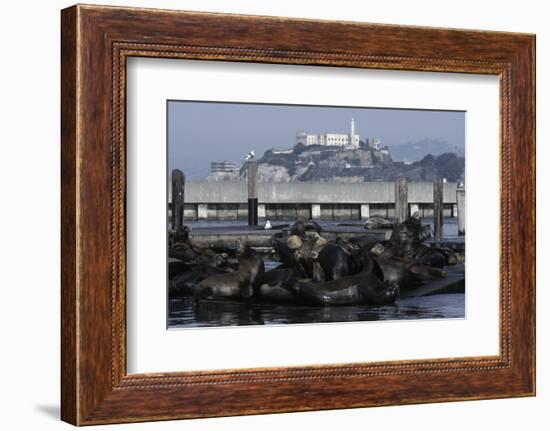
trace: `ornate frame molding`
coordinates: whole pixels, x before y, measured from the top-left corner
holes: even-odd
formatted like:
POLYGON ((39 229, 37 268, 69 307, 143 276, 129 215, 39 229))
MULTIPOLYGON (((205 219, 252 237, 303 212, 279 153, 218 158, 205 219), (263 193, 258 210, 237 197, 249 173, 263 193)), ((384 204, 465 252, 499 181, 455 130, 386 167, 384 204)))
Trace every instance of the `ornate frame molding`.
POLYGON ((62 267, 62 419, 75 424, 88 424, 337 408, 533 395, 535 370, 534 303, 535 204, 534 171, 534 35, 406 27, 91 6, 76 6, 62 11, 62 267), (126 59, 132 56, 207 60, 341 66, 367 68, 495 74, 500 77, 501 130, 501 208, 500 355, 493 357, 444 358, 435 360, 341 364, 321 366, 126 375, 125 197, 126 59), (339 40, 302 41, 313 28, 317 34, 339 32, 339 40), (264 401, 246 399, 249 391, 261 391, 264 401), (518 208, 531 216, 519 227, 518 208), (341 50, 348 40, 353 40, 356 50, 341 50), (298 388, 311 394, 306 401, 295 392, 298 388), (220 29, 216 34, 201 29, 208 24, 220 29), (256 36, 258 26, 271 30, 256 36), (95 195, 95 206, 88 200, 95 195))

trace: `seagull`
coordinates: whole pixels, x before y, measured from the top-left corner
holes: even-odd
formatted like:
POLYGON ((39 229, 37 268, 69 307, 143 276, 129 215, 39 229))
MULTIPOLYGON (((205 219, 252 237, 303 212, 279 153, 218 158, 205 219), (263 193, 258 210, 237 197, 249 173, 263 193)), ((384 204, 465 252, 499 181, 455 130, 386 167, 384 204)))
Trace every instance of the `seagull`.
POLYGON ((266 230, 268 230, 272 229, 272 226, 269 220, 267 220, 264 226, 265 231, 266 230))
POLYGON ((248 161, 254 159, 255 155, 254 151, 252 150, 246 155, 245 160, 247 160, 248 161))

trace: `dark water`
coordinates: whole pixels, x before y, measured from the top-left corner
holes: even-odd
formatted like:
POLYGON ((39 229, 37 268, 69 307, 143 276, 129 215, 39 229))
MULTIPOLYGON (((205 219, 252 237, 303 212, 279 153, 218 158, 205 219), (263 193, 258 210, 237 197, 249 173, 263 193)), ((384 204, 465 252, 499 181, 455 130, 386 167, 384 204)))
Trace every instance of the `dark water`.
POLYGON ((265 325, 299 323, 318 323, 418 319, 461 318, 465 317, 465 294, 440 294, 431 296, 399 298, 394 306, 375 306, 363 305, 314 307, 287 305, 261 304, 248 304, 230 301, 208 301, 195 304, 192 298, 175 299, 170 301, 168 323, 168 328, 209 327, 247 325, 265 325))

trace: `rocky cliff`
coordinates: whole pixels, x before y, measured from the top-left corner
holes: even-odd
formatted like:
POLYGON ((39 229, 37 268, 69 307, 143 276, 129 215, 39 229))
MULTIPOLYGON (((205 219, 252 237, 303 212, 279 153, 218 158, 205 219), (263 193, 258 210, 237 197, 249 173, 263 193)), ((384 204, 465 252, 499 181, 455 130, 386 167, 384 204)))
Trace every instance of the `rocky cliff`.
MULTIPOLYGON (((464 157, 460 157, 453 153, 445 153, 435 157, 429 154, 421 160, 412 163, 398 162, 393 161, 387 149, 376 149, 367 147, 363 142, 360 149, 344 149, 337 147, 321 147, 317 146, 307 147, 297 145, 292 152, 280 152, 269 150, 258 160, 259 164, 258 174, 260 181, 275 181, 279 182, 298 181, 355 182, 374 181, 392 181, 404 176, 411 181, 431 181, 440 176, 450 181, 464 181, 464 157)), ((239 180, 246 180, 246 170, 244 165, 240 172, 210 174, 208 181, 239 180)))

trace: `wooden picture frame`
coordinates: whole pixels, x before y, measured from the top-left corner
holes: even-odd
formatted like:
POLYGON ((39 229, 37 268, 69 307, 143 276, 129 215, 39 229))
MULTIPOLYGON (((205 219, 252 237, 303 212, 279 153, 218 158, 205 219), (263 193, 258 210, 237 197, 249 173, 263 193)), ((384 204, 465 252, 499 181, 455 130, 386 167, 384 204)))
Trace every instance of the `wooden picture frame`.
POLYGON ((62 235, 61 416, 64 421, 80 425, 361 407, 526 396, 535 395, 535 35, 233 15, 77 5, 62 11, 61 43, 62 55, 62 151, 62 235), (125 63, 130 56, 334 66, 363 68, 491 74, 500 76, 501 183, 500 254, 500 355, 492 357, 470 357, 298 367, 128 375, 126 371, 125 328, 125 63))

